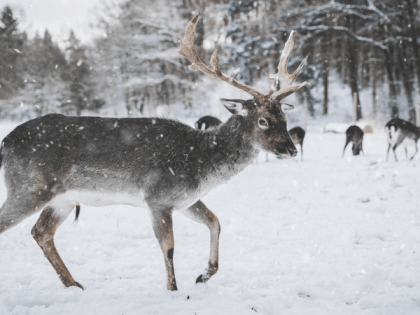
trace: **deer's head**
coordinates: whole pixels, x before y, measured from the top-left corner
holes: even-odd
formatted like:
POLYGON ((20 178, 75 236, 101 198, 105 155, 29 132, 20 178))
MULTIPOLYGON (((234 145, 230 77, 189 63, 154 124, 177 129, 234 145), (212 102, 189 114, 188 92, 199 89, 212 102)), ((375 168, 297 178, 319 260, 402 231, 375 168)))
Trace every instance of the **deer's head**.
POLYGON ((307 58, 305 58, 295 72, 290 75, 287 71, 287 63, 293 49, 295 31, 291 32, 288 40, 282 52, 278 68, 278 73, 269 77, 274 80, 274 82, 269 92, 265 94, 259 92, 246 85, 235 80, 235 76, 239 73, 240 69, 235 70, 230 76, 223 74, 220 70, 217 58, 217 50, 215 50, 210 60, 212 70, 208 67, 200 60, 195 49, 194 40, 195 31, 199 16, 195 16, 187 25, 184 38, 180 40, 181 48, 178 52, 185 57, 193 64, 189 66, 189 70, 200 70, 209 75, 220 79, 252 95, 253 99, 248 100, 228 99, 219 99, 223 104, 232 114, 245 116, 250 129, 247 134, 255 148, 273 153, 280 158, 288 158, 296 155, 297 151, 287 131, 287 123, 286 114, 295 108, 288 104, 282 103, 281 100, 309 83, 305 82, 295 86, 291 85, 301 70, 307 58), (281 84, 281 89, 276 92, 279 81, 281 84))
POLYGON ((286 114, 295 108, 288 104, 278 103, 274 101, 268 101, 263 105, 258 104, 255 99, 246 100, 234 99, 220 99, 224 106, 233 114, 245 116, 251 130, 247 130, 247 134, 255 148, 275 154, 278 158, 287 158, 296 156, 297 151, 287 131, 287 121, 286 114))

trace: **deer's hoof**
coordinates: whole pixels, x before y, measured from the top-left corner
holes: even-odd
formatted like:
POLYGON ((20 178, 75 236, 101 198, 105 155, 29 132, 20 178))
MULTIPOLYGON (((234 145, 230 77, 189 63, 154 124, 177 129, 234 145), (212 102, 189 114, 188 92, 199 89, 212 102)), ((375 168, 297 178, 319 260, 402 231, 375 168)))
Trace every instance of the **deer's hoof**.
POLYGON ((199 283, 205 283, 210 279, 211 275, 207 274, 203 274, 199 276, 196 280, 196 284, 199 283))
POLYGON ((218 262, 216 262, 213 264, 209 263, 209 267, 205 270, 205 273, 200 275, 196 280, 196 284, 199 283, 204 283, 208 281, 218 270, 218 262))
POLYGON ((79 283, 75 281, 74 282, 68 285, 67 287, 69 287, 73 286, 81 288, 83 291, 84 289, 84 287, 79 283))

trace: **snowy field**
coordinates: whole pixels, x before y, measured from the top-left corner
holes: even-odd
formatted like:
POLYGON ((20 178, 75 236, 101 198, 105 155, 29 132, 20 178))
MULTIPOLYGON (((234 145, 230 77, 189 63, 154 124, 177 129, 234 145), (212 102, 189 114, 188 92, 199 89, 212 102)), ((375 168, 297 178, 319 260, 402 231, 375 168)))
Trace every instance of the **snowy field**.
MULTIPOLYGON (((403 149, 398 150, 400 162, 385 162, 387 144, 384 133, 379 132, 365 135, 365 156, 352 157, 350 145, 345 158, 340 158, 345 139, 343 134, 308 133, 304 144, 305 160, 277 160, 273 155, 266 164, 264 154, 260 154, 259 163, 250 166, 227 184, 219 187, 202 199, 206 205, 219 216, 221 227, 219 272, 206 284, 195 285, 195 279, 207 265, 209 250, 209 233, 206 228, 176 213, 174 217, 175 241, 175 269, 179 291, 167 292, 163 257, 152 230, 147 211, 126 206, 97 208, 82 206, 79 224, 73 224, 72 214, 56 233, 56 246, 71 273, 86 289, 65 288, 29 232, 37 219, 37 214, 0 236, 0 314, 124 314, 237 315, 252 314, 341 314, 420 314, 420 195, 419 191, 420 155, 410 162, 406 162, 403 149)), ((4 124, 0 129, 1 139, 13 128, 4 124)), ((0 188, 1 201, 5 200, 6 192, 2 182, 0 188)))

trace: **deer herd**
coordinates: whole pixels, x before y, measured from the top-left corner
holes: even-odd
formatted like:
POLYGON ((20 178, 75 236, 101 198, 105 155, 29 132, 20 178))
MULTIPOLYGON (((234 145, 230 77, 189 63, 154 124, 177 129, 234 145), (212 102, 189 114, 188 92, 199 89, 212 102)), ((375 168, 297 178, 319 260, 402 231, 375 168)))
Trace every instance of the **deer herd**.
MULTIPOLYGON (((194 38, 198 15, 186 25, 185 36, 180 41, 181 48, 178 52, 191 62, 189 70, 200 70, 207 75, 223 81, 251 95, 252 99, 219 99, 232 115, 225 123, 209 115, 197 121, 195 129, 178 121, 160 118, 125 118, 69 117, 58 114, 51 114, 28 121, 20 125, 4 138, 1 145, 0 160, 1 169, 7 191, 7 197, 0 210, 0 235, 33 214, 42 212, 32 231, 32 235, 66 287, 75 286, 83 289, 82 285, 74 279, 61 258, 54 244, 54 236, 58 228, 76 207, 76 218, 80 211, 80 204, 102 207, 108 205, 129 205, 146 208, 149 212, 152 226, 162 252, 166 270, 167 290, 177 290, 174 266, 174 243, 172 215, 175 210, 196 222, 206 225, 210 233, 210 253, 207 267, 195 282, 207 282, 219 269, 219 235, 221 230, 218 218, 201 200, 209 191, 231 179, 254 161, 260 151, 271 153, 283 160, 297 155, 296 144, 302 148, 306 131, 299 127, 287 130, 287 115, 294 107, 281 101, 308 83, 292 84, 305 64, 306 57, 291 75, 287 70, 287 64, 293 49, 295 32, 292 30, 281 54, 277 73, 269 77, 275 81, 267 93, 262 93, 236 80, 237 70, 228 76, 220 71, 216 49, 211 57, 209 68, 201 61, 195 49, 194 38), (276 91, 280 81, 281 89, 276 91)), ((391 145, 396 159, 395 149, 402 144, 416 144, 420 134, 419 128, 401 119, 393 119, 386 126, 390 152, 391 145)), ((355 156, 362 150, 363 131, 353 125, 346 133, 346 145, 352 141, 355 156)))

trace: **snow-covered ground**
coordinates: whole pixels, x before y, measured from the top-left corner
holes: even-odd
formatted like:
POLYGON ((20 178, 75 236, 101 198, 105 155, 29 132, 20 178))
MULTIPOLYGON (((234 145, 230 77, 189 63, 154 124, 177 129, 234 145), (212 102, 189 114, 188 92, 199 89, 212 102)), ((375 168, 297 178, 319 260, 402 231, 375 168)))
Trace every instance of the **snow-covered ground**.
MULTIPOLYGON (((252 165, 228 183, 212 191, 203 200, 210 209, 218 215, 222 228, 220 244, 219 272, 206 284, 195 285, 195 279, 207 265, 209 250, 209 233, 206 228, 176 213, 174 217, 175 241, 175 269, 179 291, 167 292, 163 259, 152 230, 147 211, 125 206, 97 208, 82 206, 80 220, 77 226, 70 217, 58 231, 55 239, 58 250, 74 277, 86 290, 64 287, 30 233, 38 215, 32 217, 0 236, 0 314, 163 314, 197 315, 292 314, 420 314, 420 195, 419 191, 420 155, 410 162, 406 162, 403 150, 398 151, 400 162, 384 162, 387 146, 384 133, 365 134, 365 156, 352 157, 350 146, 345 158, 341 158, 345 135, 338 134, 308 133, 304 146, 304 162, 300 162, 300 154, 296 160, 278 160, 271 156, 269 162, 265 163, 265 154, 261 154, 258 164, 252 165)), ((1 139, 12 129, 11 125, 0 126, 1 139)), ((5 188, 1 182, 0 191, 1 202, 5 199, 5 188)))

